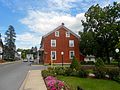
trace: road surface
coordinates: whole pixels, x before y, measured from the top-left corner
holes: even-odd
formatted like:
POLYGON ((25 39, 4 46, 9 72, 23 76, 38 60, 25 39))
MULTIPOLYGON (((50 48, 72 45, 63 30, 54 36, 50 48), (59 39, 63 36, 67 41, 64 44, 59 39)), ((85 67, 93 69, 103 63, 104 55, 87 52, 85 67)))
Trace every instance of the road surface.
POLYGON ((31 70, 35 70, 47 68, 44 66, 30 66, 29 63, 25 62, 16 62, 13 64, 0 65, 0 90, 19 90, 20 87, 26 76, 28 71, 31 70))

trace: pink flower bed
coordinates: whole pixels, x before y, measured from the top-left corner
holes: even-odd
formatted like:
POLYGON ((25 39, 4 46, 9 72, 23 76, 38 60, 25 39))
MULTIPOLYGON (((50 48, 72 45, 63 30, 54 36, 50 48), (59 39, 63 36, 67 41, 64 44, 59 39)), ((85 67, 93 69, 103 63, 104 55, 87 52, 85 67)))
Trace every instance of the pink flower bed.
POLYGON ((48 90, 66 90, 64 88, 65 86, 63 82, 59 80, 58 81, 55 77, 49 76, 45 78, 45 81, 48 88, 48 90))

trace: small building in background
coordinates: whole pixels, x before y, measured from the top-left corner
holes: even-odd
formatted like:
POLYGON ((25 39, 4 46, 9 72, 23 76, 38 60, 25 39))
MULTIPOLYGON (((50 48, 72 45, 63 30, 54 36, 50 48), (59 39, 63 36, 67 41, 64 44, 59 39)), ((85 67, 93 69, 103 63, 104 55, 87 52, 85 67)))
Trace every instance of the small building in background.
POLYGON ((95 62, 95 56, 91 55, 87 55, 84 59, 85 63, 86 62, 90 61, 95 62))
POLYGON ((17 60, 21 60, 21 52, 17 52, 16 50, 15 55, 15 59, 17 60))
POLYGON ((1 37, 1 33, 0 36, 0 60, 2 60, 3 54, 3 43, 1 37))
POLYGON ((31 62, 29 61, 34 62, 34 59, 33 54, 27 54, 26 57, 28 62, 31 62))

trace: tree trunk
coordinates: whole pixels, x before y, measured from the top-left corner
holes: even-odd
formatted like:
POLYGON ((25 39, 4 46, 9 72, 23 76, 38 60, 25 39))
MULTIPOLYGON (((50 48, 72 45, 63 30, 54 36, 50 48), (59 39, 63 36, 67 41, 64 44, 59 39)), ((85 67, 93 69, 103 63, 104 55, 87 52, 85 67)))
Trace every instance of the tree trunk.
POLYGON ((106 55, 107 63, 110 64, 109 52, 108 48, 106 46, 105 51, 106 49, 106 55))

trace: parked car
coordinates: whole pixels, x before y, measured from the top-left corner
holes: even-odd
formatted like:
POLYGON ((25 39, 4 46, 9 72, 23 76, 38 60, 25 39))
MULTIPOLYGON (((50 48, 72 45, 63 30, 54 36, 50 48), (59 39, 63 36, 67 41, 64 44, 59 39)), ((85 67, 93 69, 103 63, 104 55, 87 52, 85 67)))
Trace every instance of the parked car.
POLYGON ((27 59, 23 59, 23 62, 28 62, 28 60, 27 59))

